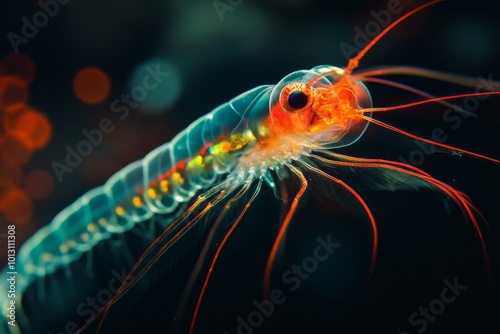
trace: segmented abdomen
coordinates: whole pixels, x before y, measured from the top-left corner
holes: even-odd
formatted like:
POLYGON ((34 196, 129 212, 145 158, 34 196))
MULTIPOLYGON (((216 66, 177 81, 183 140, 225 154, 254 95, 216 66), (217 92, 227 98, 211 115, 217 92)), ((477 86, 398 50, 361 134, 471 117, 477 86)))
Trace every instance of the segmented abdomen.
MULTIPOLYGON (((240 154, 254 143, 256 139, 250 128, 249 114, 258 107, 258 116, 267 111, 271 86, 261 86, 247 92, 220 106, 196 121, 169 142, 152 151, 143 159, 132 163, 115 174, 102 186, 89 191, 56 216, 51 223, 40 230, 22 246, 18 258, 18 291, 21 296, 27 287, 38 278, 42 278, 75 261, 85 253, 93 249, 99 242, 110 238, 114 234, 122 234, 130 230, 139 223, 149 221, 154 216, 161 216, 161 224, 164 229, 183 211, 178 208, 183 203, 190 202, 199 191, 210 186, 223 175, 231 172, 240 154)), ((1 288, 6 289, 3 281, 1 288)))

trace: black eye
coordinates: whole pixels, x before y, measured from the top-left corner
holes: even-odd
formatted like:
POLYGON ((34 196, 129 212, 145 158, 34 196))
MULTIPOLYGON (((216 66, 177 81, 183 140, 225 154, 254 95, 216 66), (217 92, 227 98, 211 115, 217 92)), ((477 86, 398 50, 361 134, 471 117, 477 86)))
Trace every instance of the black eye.
POLYGON ((280 104, 285 111, 292 113, 302 113, 311 108, 314 99, 313 90, 307 83, 297 82, 292 82, 283 87, 280 94, 280 104))
POLYGON ((288 104, 291 108, 296 109, 300 109, 305 107, 308 103, 308 97, 304 92, 300 91, 293 91, 288 97, 288 104))

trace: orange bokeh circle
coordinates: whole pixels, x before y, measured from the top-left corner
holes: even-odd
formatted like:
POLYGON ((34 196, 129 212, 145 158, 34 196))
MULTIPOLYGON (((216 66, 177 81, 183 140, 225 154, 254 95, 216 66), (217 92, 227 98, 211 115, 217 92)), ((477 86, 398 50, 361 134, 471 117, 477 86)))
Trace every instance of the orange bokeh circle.
POLYGON ((108 96, 111 88, 110 79, 102 70, 92 67, 88 67, 79 71, 74 78, 73 83, 73 88, 76 95, 82 102, 89 104, 96 104, 105 100, 108 96))

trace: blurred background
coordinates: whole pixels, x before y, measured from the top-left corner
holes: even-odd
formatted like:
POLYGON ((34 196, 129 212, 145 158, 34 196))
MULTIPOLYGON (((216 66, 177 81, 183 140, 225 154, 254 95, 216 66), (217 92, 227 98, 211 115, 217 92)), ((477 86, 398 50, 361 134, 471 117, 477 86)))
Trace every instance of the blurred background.
MULTIPOLYGON (((2 36, 0 47, 0 219, 4 234, 8 224, 16 224, 18 246, 88 190, 102 184, 114 173, 170 139, 199 117, 239 94, 259 85, 276 83, 289 72, 324 64, 343 67, 359 47, 359 31, 367 33, 380 26, 380 11, 387 11, 390 1, 349 1, 338 4, 321 0, 221 1, 116 0, 26 1, 2 3, 2 36), (86 153, 71 166, 67 162, 69 152, 79 149, 86 153), (96 145, 86 146, 80 143, 88 138, 93 132, 96 145), (146 83, 142 80, 148 75, 153 79, 146 83)), ((471 287, 426 329, 426 333, 497 333, 500 327, 495 318, 500 309, 497 303, 499 268, 494 265, 494 282, 489 284, 482 268, 481 250, 470 226, 465 225, 459 214, 440 212, 441 198, 410 194, 406 197, 368 193, 381 221, 387 222, 383 236, 385 257, 372 285, 364 286, 361 282, 365 273, 331 280, 340 284, 334 292, 328 286, 329 270, 318 274, 319 279, 300 291, 254 333, 358 333, 417 332, 408 323, 408 316, 440 295, 444 279, 457 276, 471 287), (397 257, 405 242, 398 233, 404 233, 425 255, 418 251, 397 257), (411 234, 405 228, 410 227, 423 229, 411 234), (313 286, 324 286, 323 292, 314 291, 313 286)), ((500 52, 498 15, 483 1, 465 4, 450 1, 430 7, 401 24, 380 41, 360 63, 360 68, 400 64, 418 66, 477 77, 498 79, 500 52)), ((428 137, 434 127, 443 127, 452 144, 498 158, 499 98, 492 97, 481 101, 478 120, 465 121, 456 131, 442 121, 443 110, 430 114, 424 108, 394 113, 391 123, 428 137)), ((440 161, 436 156, 437 164, 429 166, 430 172, 469 194, 491 223, 488 245, 492 245, 492 263, 498 263, 498 167, 473 159, 461 163, 440 161)), ((216 313, 201 313, 200 326, 208 332, 236 332, 236 316, 250 313, 257 288, 247 295, 233 292, 239 287, 245 289, 262 276, 242 274, 230 290, 226 282, 214 283, 212 302, 216 313), (242 307, 228 313, 235 303, 242 307), (231 290, 237 301, 228 299, 231 290)), ((284 260, 283 268, 303 258, 318 235, 327 235, 327 223, 313 223, 330 214, 323 202, 311 199, 304 207, 290 236, 291 257, 284 260)), ((251 230, 250 238, 225 260, 227 268, 245 273, 261 270, 268 250, 256 250, 262 230, 258 227, 251 230)), ((411 101, 412 97, 369 84, 375 105, 393 105, 411 101)), ((412 78, 404 82, 438 95, 473 91, 450 85, 412 78)), ((400 0, 401 13, 393 14, 391 21, 423 2, 400 0)), ((254 215, 256 225, 277 224, 254 215)), ((357 219, 340 216, 346 225, 341 230, 357 219)), ((354 255, 347 251, 343 261, 349 263, 354 255)), ((6 262, 6 252, 2 251, 0 257, 2 265, 6 262)), ((262 238, 271 242, 274 235, 270 232, 262 238)), ((370 263, 364 262, 358 266, 366 269, 370 263)), ((364 247, 369 247, 368 233, 364 247)))

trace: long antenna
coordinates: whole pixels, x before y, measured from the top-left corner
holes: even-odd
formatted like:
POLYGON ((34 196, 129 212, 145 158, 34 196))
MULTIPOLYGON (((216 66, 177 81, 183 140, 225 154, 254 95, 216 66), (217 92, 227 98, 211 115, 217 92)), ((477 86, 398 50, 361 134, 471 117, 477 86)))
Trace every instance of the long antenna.
POLYGON ((380 33, 363 48, 356 56, 349 60, 348 65, 344 71, 344 75, 350 75, 354 69, 358 67, 359 62, 370 49, 386 34, 394 27, 407 18, 420 11, 439 2, 443 2, 445 0, 435 0, 420 6, 410 11, 398 19, 393 22, 389 25, 380 33))

